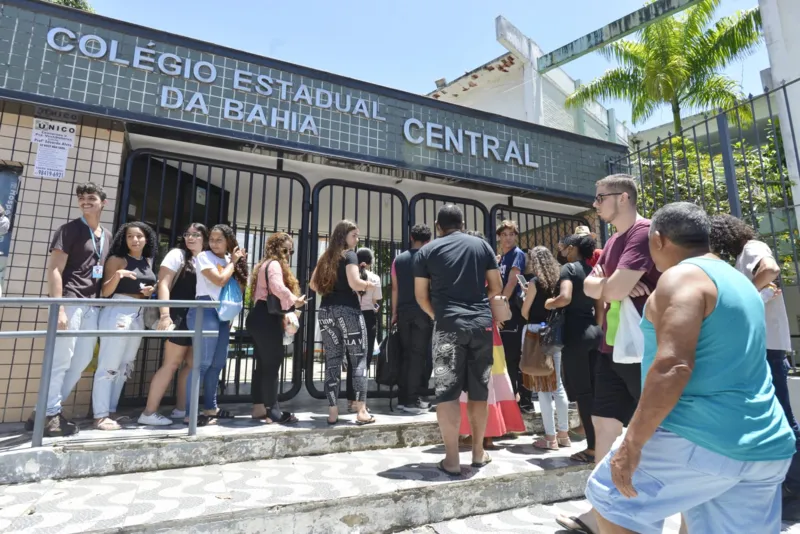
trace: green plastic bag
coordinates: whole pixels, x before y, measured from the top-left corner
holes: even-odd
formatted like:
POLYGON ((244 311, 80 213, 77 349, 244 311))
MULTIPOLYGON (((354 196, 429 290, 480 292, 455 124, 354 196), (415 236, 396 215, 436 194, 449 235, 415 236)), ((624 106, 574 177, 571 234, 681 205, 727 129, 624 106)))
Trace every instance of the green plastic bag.
POLYGON ((619 326, 620 318, 620 301, 612 301, 610 304, 606 314, 606 323, 607 327, 606 334, 606 344, 613 348, 619 326))

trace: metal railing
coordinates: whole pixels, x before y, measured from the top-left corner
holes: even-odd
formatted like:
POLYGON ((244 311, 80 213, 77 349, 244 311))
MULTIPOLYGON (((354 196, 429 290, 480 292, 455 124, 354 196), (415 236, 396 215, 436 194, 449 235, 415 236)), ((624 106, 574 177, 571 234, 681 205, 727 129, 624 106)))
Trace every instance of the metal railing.
MULTIPOLYGON (((52 371, 56 337, 130 337, 159 338, 192 337, 194 356, 190 396, 193 400, 190 405, 188 436, 196 435, 199 409, 200 375, 203 348, 202 337, 219 336, 219 331, 202 331, 203 313, 196 314, 194 329, 185 331, 133 330, 58 330, 59 307, 64 306, 86 306, 97 307, 130 306, 130 300, 62 298, 12 298, 0 298, 0 309, 10 306, 31 307, 49 306, 47 331, 10 331, 0 332, 0 338, 38 338, 45 337, 45 343, 40 382, 37 400, 32 438, 32 447, 42 446, 46 415, 47 401, 52 371)), ((139 303, 141 307, 196 308, 215 308, 219 303, 211 301, 193 301, 141 299, 139 303)))

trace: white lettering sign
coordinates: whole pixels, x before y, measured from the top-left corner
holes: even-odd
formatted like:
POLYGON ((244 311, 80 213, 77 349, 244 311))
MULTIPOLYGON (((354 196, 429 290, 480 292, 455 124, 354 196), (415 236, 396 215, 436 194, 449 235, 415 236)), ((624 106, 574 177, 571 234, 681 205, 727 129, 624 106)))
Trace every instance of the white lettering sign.
POLYGON ((423 145, 433 149, 464 154, 464 137, 466 136, 469 140, 468 148, 470 156, 505 163, 514 162, 519 165, 538 169, 538 163, 531 161, 531 150, 528 143, 523 144, 523 151, 522 155, 517 142, 511 140, 505 147, 501 147, 500 141, 497 137, 469 130, 457 129, 431 122, 425 123, 415 118, 409 118, 404 122, 403 133, 406 141, 415 145, 423 145))

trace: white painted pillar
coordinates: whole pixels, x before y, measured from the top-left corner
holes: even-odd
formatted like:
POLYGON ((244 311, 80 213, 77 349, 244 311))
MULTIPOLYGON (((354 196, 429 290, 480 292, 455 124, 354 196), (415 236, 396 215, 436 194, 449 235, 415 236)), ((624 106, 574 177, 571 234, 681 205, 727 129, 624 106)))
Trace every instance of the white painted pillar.
POLYGON ((538 60, 543 54, 538 45, 526 36, 501 15, 495 19, 497 40, 508 50, 516 55, 523 63, 524 103, 526 120, 536 124, 544 124, 544 104, 542 75, 538 73, 536 65, 538 60))
MULTIPOLYGON (((575 132, 581 135, 586 135, 586 112, 584 106, 580 106, 575 109, 574 119, 575 121, 575 132)), ((582 85, 580 78, 575 81, 575 90, 579 89, 582 85)))
MULTIPOLYGON (((763 26, 770 64, 771 81, 769 88, 774 89, 800 78, 800 32, 797 25, 800 20, 800 0, 759 0, 759 6, 762 16, 763 26)), ((800 81, 786 88, 786 92, 778 91, 773 99, 780 122, 789 179, 793 183, 792 190, 795 205, 800 203, 800 172, 797 155, 800 148, 800 81), (790 128, 789 110, 791 110, 795 134, 793 139, 790 128)), ((800 209, 795 208, 796 214, 800 215, 800 209)))
POLYGON ((617 123, 616 116, 614 107, 607 110, 608 132, 608 140, 613 143, 618 143, 617 134, 617 129, 616 131, 617 123))

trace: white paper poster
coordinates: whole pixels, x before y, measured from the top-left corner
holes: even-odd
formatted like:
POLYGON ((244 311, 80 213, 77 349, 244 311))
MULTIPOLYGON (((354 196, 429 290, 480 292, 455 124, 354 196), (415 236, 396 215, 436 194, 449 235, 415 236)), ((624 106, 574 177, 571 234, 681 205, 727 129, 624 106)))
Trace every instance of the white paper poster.
POLYGON ((34 176, 51 179, 64 179, 66 172, 67 160, 69 149, 73 147, 77 130, 76 125, 62 122, 51 121, 37 118, 34 122, 31 142, 38 144, 37 155, 34 166, 34 176))

